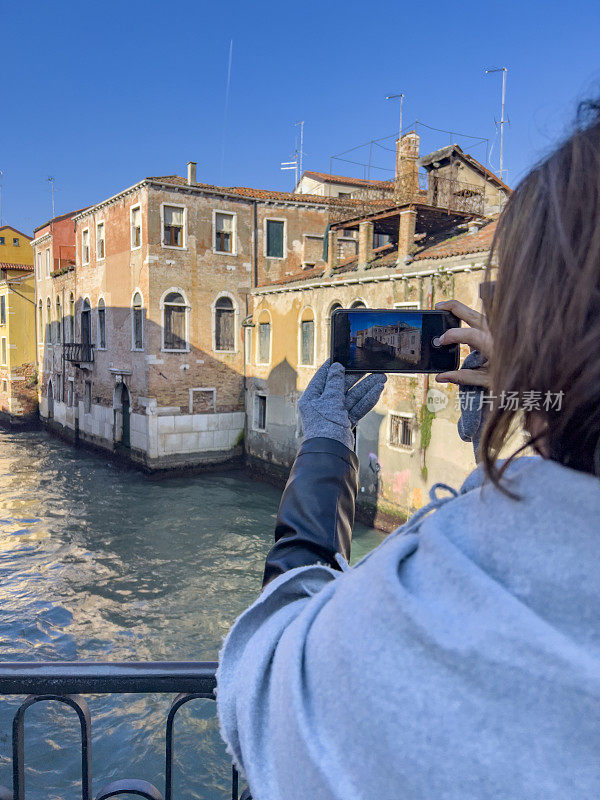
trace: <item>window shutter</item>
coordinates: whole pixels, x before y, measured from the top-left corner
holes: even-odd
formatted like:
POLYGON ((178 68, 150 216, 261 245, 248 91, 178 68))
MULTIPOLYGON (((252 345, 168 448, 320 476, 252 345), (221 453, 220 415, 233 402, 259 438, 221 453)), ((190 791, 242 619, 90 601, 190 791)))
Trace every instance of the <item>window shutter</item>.
POLYGON ((267 220, 267 257, 282 258, 284 255, 284 221, 267 220))

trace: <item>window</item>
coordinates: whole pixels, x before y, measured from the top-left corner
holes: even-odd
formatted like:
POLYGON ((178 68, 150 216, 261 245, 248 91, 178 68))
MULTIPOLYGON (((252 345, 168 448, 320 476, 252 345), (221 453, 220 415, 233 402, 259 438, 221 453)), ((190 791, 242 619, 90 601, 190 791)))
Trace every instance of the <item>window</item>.
POLYGON ((163 317, 163 348, 166 350, 187 351, 186 336, 186 316, 187 308, 186 303, 182 295, 177 292, 171 292, 164 298, 163 317))
POLYGON ((7 363, 7 341, 6 337, 2 337, 0 347, 0 362, 4 367, 7 363))
POLYGON ((42 275, 42 263, 41 254, 42 253, 38 252, 36 253, 36 257, 37 275, 38 279, 41 279, 42 275))
POLYGON ((51 344, 52 342, 52 318, 51 301, 49 296, 46 303, 46 341, 51 344))
POLYGON ((131 208, 130 213, 131 237, 131 249, 135 249, 141 247, 141 208, 139 206, 131 208))
POLYGON ((314 317, 312 310, 309 307, 302 312, 300 324, 300 342, 299 365, 313 365, 315 358, 315 340, 314 317))
POLYGON ((389 244, 391 240, 389 234, 374 233, 373 238, 373 247, 374 249, 382 247, 389 244))
POLYGON ((259 322, 259 329, 258 358, 260 364, 269 364, 270 360, 271 332, 271 322, 259 322))
POLYGON ((350 192, 345 192, 339 191, 338 193, 338 197, 341 198, 350 198, 352 197, 352 193, 350 192))
POLYGON ((92 404, 91 399, 91 381, 84 381, 84 409, 85 413, 90 413, 92 404))
POLYGON ((5 393, 8 391, 8 384, 6 380, 3 380, 2 383, 2 392, 5 393))
POLYGON ((214 212, 214 248, 215 252, 234 254, 236 250, 235 246, 236 224, 236 219, 234 214, 228 213, 214 212))
POLYGON ((407 449, 411 449, 413 445, 413 437, 412 416, 390 413, 389 441, 389 446, 407 449))
POLYGON ((252 332, 253 328, 250 326, 244 327, 245 358, 247 364, 252 364, 252 332))
POLYGON ((353 309, 362 308, 366 308, 366 307, 365 303, 361 300, 356 300, 351 304, 350 308, 353 309))
POLYGON ((5 238, 4 236, 0 236, 0 245, 5 245, 5 238))
POLYGON ((132 305, 132 349, 139 350, 143 349, 143 315, 142 298, 140 293, 136 292, 133 298, 132 305))
POLYGON ((70 377, 68 381, 67 392, 67 407, 73 407, 74 403, 74 379, 70 377))
POLYGON ((62 324, 61 303, 60 298, 58 295, 56 298, 56 340, 57 344, 61 344, 62 336, 62 324))
POLYGON ((50 256, 50 249, 46 249, 45 253, 46 269, 46 277, 50 277, 51 273, 50 256))
POLYGON ((54 385, 54 390, 55 400, 62 403, 62 374, 57 372, 56 377, 56 381, 54 385))
POLYGON ((104 222, 98 222, 96 232, 96 237, 97 259, 100 260, 105 260, 105 226, 104 222))
POLYGON ((164 246, 184 248, 184 221, 185 209, 182 207, 169 206, 165 205, 163 208, 163 242, 164 246))
POLYGON ((0 298, 0 325, 6 325, 6 296, 3 294, 0 298))
POLYGON ((266 410, 267 400, 266 395, 260 394, 255 394, 254 403, 254 430, 264 431, 266 428, 266 410))
POLYGON ((104 301, 101 297, 98 302, 98 349, 106 349, 106 310, 104 301))
POLYGON ((89 229, 84 229, 82 232, 82 264, 88 264, 90 259, 89 236, 89 229))
POLYGON ((73 293, 71 291, 69 301, 69 341, 74 343, 75 339, 75 302, 73 293))
POLYGON ((39 339, 39 343, 42 343, 44 337, 43 314, 43 310, 42 301, 40 298, 38 308, 38 324, 39 332, 38 330, 39 339))
POLYGON ((218 298, 215 304, 215 318, 214 322, 215 326, 215 351, 235 351, 235 312, 232 300, 229 297, 223 296, 218 298))
POLYGON ((81 338, 82 344, 88 345, 91 344, 91 309, 90 302, 87 298, 84 299, 81 314, 81 338))
POLYGON ((284 258, 285 227, 285 221, 273 220, 266 220, 266 229, 265 256, 271 258, 284 258))
POLYGON ((18 247, 20 246, 20 242, 19 238, 15 237, 14 239, 13 237, 13 245, 14 247, 18 247))

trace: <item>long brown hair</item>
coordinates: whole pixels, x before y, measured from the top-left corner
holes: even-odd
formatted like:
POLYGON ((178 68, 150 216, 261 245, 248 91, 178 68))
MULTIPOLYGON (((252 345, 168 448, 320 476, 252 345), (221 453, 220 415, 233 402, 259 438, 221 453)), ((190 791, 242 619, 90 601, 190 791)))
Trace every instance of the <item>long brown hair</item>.
POLYGON ((540 414, 546 429, 528 443, 537 445, 542 435, 550 458, 570 468, 600 476, 600 101, 582 104, 573 135, 529 173, 513 193, 499 219, 488 264, 486 281, 492 281, 493 261, 498 266, 492 302, 488 310, 488 320, 494 343, 494 356, 491 364, 492 392, 497 398, 482 435, 481 454, 487 475, 498 486, 507 463, 528 445, 520 446, 500 469, 497 458, 520 420, 529 425, 532 413, 540 414), (521 412, 499 402, 503 392, 517 392, 521 400, 521 412), (523 409, 524 397, 539 399, 540 411, 523 409))

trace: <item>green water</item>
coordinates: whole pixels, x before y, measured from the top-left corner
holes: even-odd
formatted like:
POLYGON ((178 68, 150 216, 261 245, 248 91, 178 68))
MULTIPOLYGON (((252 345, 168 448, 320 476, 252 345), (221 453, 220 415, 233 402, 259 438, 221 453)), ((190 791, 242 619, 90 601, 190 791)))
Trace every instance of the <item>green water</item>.
MULTIPOLYGON (((215 660, 222 640, 233 620, 258 594, 265 555, 270 547, 280 491, 235 471, 155 481, 57 441, 42 433, 0 433, 0 644, 3 660, 54 661, 69 660, 215 660)), ((94 795, 103 785, 119 778, 144 778, 164 790, 164 724, 172 695, 105 695, 88 698, 92 716, 94 795)), ((28 712, 26 725, 27 797, 31 800, 67 800, 79 798, 79 750, 74 713, 58 704, 38 704, 28 712)), ((230 789, 230 766, 217 732, 214 703, 200 700, 182 709, 177 718, 175 798, 226 798, 230 789)), ((11 721, 20 699, 0 698, 0 784, 11 787, 11 721)), ((354 534, 353 562, 381 541, 383 535, 358 524, 354 534)))

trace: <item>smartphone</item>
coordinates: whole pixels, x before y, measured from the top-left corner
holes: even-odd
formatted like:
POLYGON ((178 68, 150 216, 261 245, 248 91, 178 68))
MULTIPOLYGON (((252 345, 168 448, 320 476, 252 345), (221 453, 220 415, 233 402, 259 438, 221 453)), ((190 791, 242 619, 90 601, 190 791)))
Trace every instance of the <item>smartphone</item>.
POLYGON ((338 309, 333 313, 331 321, 331 361, 341 363, 348 372, 423 373, 438 373, 457 369, 459 365, 459 344, 442 346, 437 343, 438 337, 449 328, 460 327, 461 321, 449 311, 433 311, 374 309, 338 309))

